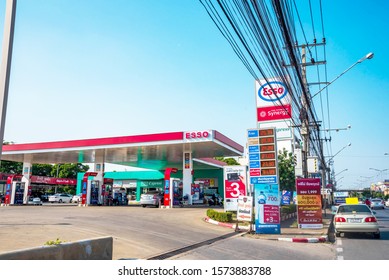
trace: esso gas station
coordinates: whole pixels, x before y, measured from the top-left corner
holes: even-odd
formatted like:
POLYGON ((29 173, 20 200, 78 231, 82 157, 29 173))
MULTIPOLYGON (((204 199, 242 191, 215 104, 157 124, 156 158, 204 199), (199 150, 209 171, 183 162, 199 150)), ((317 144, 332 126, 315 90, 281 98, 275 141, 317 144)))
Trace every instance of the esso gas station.
POLYGON ((32 164, 52 164, 73 163, 94 164, 94 170, 85 173, 82 180, 82 205, 105 205, 106 198, 112 190, 112 179, 104 177, 106 163, 116 164, 126 166, 143 168, 151 170, 158 170, 164 173, 164 207, 172 207, 173 199, 173 188, 177 187, 178 181, 170 176, 179 170, 182 175, 180 183, 184 193, 189 195, 187 204, 192 204, 192 191, 195 170, 211 168, 213 157, 223 157, 244 156, 244 147, 215 130, 174 132, 90 139, 3 145, 2 160, 18 162, 23 162, 22 174, 11 175, 7 178, 4 205, 11 205, 26 204, 31 194, 31 174, 32 164))

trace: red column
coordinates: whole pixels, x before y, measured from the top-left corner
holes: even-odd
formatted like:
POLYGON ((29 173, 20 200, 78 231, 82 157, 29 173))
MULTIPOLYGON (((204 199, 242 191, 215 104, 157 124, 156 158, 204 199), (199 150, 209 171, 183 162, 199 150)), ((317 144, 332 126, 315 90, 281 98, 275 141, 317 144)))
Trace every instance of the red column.
POLYGON ((164 206, 170 206, 170 183, 171 173, 175 173, 177 172, 177 168, 166 168, 164 176, 164 206))

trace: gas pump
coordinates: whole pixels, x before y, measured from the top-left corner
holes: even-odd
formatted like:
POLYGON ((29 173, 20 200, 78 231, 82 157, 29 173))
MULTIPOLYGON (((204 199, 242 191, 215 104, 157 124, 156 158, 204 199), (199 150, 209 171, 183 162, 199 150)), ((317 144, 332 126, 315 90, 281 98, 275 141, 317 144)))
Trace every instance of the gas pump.
POLYGON ((102 188, 102 204, 107 206, 108 205, 112 205, 112 195, 113 179, 108 178, 104 178, 102 188))
POLYGON ((24 190, 25 183, 21 181, 21 177, 22 179, 23 175, 10 175, 12 176, 8 176, 7 180, 5 198, 4 204, 6 205, 13 204, 19 204, 17 205, 23 204, 24 190))
POLYGON ((165 207, 169 207, 173 206, 171 196, 172 198, 171 189, 171 184, 170 179, 171 173, 175 173, 178 171, 177 168, 166 168, 164 176, 164 203, 163 203, 165 207))
POLYGON ((170 185, 172 186, 171 197, 170 199, 173 201, 173 206, 181 205, 179 204, 182 203, 183 194, 182 185, 182 180, 175 178, 171 178, 170 181, 170 185))
POLYGON ((98 205, 99 203, 99 184, 100 186, 99 181, 93 180, 91 180, 90 183, 90 204, 93 205, 98 205))
MULTIPOLYGON (((93 184, 93 188, 92 187, 92 183, 90 182, 99 182, 97 181, 92 181, 88 180, 90 176, 93 177, 97 176, 98 173, 96 172, 86 172, 84 175, 82 182, 82 199, 81 203, 84 207, 85 206, 91 203, 91 198, 92 196, 94 200, 95 199, 96 193, 96 183, 93 184), (93 190, 93 195, 91 195, 92 191, 93 190)), ((98 191, 97 192, 97 198, 98 196, 98 191)), ((97 188, 98 189, 98 185, 97 188)))

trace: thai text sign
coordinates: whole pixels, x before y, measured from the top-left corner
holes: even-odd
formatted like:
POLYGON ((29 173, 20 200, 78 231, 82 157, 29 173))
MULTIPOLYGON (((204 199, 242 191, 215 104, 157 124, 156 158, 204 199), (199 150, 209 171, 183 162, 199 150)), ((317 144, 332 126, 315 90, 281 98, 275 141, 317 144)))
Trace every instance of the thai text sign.
POLYGON ((238 200, 237 219, 240 221, 247 221, 251 222, 252 218, 252 214, 253 200, 251 196, 240 196, 239 195, 238 200))
POLYGON ((308 179, 296 179, 297 200, 297 204, 298 224, 299 228, 323 228, 322 219, 322 214, 321 191, 321 186, 319 178, 310 178, 308 179))

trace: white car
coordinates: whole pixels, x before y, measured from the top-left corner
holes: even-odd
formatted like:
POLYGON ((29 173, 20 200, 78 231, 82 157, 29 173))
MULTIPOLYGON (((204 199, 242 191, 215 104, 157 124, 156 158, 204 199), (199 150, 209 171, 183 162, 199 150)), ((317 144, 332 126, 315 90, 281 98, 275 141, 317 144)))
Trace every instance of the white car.
POLYGON ((74 195, 71 200, 72 203, 80 203, 82 200, 82 194, 77 194, 79 195, 74 195))
POLYGON ((38 197, 30 197, 28 201, 28 204, 33 205, 42 205, 42 202, 40 198, 38 197))
POLYGON ((387 199, 386 203, 385 201, 385 206, 388 207, 389 207, 389 199, 387 199))
POLYGON ((48 201, 52 203, 56 202, 61 203, 70 203, 72 199, 73 196, 69 194, 61 193, 60 194, 56 194, 49 196, 48 201))
POLYGON ((379 226, 376 217, 374 216, 375 212, 373 212, 367 205, 363 204, 341 204, 338 208, 334 217, 334 222, 335 234, 338 238, 342 233, 369 233, 373 234, 374 238, 379 239, 380 235, 379 226))

